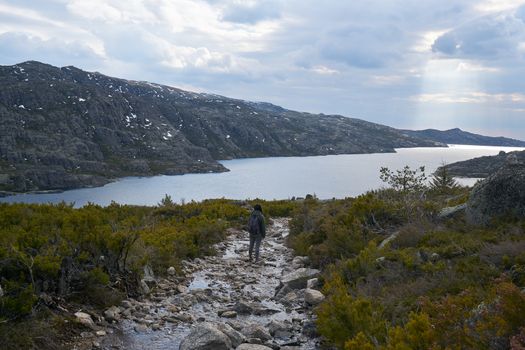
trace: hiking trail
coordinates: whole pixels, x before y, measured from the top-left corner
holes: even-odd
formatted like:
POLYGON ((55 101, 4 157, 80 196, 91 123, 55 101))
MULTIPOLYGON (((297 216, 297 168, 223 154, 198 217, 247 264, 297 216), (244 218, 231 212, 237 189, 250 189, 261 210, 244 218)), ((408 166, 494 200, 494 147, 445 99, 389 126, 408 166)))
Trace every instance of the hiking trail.
POLYGON ((323 299, 322 294, 316 290, 318 270, 306 268, 307 257, 293 257, 292 251, 283 244, 289 231, 287 218, 271 219, 267 229, 267 234, 261 246, 261 257, 258 265, 247 261, 249 241, 249 234, 245 231, 230 229, 226 240, 216 245, 217 254, 183 263, 185 279, 173 276, 152 282, 151 293, 142 300, 127 299, 119 306, 110 308, 104 313, 106 320, 116 320, 107 330, 108 334, 93 341, 93 348, 134 350, 143 349, 161 350, 224 349, 258 350, 271 349, 319 349, 319 340, 316 336, 314 316, 312 307, 323 299))

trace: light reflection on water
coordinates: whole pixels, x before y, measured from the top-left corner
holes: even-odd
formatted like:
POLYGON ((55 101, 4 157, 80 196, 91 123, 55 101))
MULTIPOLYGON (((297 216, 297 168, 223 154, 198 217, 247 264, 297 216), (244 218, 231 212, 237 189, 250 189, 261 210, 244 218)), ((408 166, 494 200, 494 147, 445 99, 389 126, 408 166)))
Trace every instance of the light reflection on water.
MULTIPOLYGON (((168 193, 176 201, 201 200, 211 198, 247 199, 251 198, 274 199, 285 199, 293 197, 304 197, 307 193, 316 194, 320 199, 339 198, 359 195, 369 190, 379 188, 384 185, 379 178, 379 167, 386 166, 393 170, 402 168, 406 165, 412 167, 425 166, 427 174, 432 172, 444 162, 449 163, 486 155, 494 155, 501 151, 524 150, 519 148, 480 146, 453 145, 448 148, 420 148, 398 149, 396 153, 295 157, 255 158, 221 161, 231 172, 216 174, 191 174, 175 176, 135 177, 124 178, 101 187, 72 190, 60 193, 38 194, 27 194, 0 198, 0 202, 26 202, 41 203, 50 202, 57 203, 63 201, 81 206, 90 202, 102 205, 108 205, 113 201, 124 204, 155 205, 168 193)), ((459 179, 463 185, 473 185, 476 179, 459 179)))

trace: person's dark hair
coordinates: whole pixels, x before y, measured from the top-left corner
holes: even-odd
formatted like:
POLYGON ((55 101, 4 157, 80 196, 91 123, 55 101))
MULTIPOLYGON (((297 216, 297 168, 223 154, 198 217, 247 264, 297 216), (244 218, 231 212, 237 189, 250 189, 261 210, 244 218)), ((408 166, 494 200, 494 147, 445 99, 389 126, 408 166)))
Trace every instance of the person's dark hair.
POLYGON ((262 208, 260 204, 256 204, 254 207, 254 211, 255 210, 262 212, 262 208))

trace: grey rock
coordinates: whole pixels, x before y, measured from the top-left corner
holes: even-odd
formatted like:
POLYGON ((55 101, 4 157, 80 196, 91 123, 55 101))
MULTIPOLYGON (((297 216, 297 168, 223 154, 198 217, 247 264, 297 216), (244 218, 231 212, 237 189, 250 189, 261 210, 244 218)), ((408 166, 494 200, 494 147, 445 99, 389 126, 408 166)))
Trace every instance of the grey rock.
POLYGON ((262 326, 258 324, 253 323, 247 325, 242 328, 241 332, 245 337, 250 338, 257 338, 263 341, 266 341, 271 339, 272 337, 267 329, 262 326))
POLYGON ((263 345, 255 344, 241 344, 235 349, 238 350, 274 350, 271 348, 263 345))
POLYGON ((319 285, 319 279, 317 278, 312 278, 307 281, 307 288, 312 289, 314 289, 318 287, 319 285))
POLYGON ((174 276, 176 273, 176 271, 174 267, 172 266, 170 266, 167 270, 167 274, 171 276, 174 276))
POLYGON ((117 321, 120 320, 120 314, 121 310, 117 307, 115 306, 113 306, 104 311, 104 318, 109 322, 117 321))
POLYGON ((509 217, 521 218, 525 217, 525 164, 507 164, 498 171, 474 186, 467 202, 466 217, 469 223, 474 224, 486 225, 494 219, 506 216, 509 217))
POLYGON ((193 328, 189 335, 183 339, 179 347, 179 350, 228 350, 233 347, 232 343, 229 337, 218 329, 217 327, 209 323, 202 323, 193 328))
POLYGON ((228 324, 227 324, 220 323, 216 325, 219 330, 228 336, 232 343, 233 347, 236 347, 246 341, 246 337, 241 333, 228 324))
POLYGON ((77 312, 73 315, 75 316, 77 321, 83 325, 94 330, 96 330, 97 327, 96 327, 94 322, 90 315, 86 313, 82 312, 77 312))
POLYGON ((312 289, 306 289, 305 292, 305 302, 309 305, 317 305, 321 303, 325 298, 325 296, 319 291, 312 289))
POLYGON ((284 276, 281 280, 282 283, 292 289, 301 289, 306 288, 308 280, 316 277, 319 275, 320 271, 316 269, 300 268, 284 276))
POLYGON ((230 311, 226 311, 220 314, 221 317, 228 318, 233 318, 237 317, 237 312, 232 310, 228 310, 230 311))

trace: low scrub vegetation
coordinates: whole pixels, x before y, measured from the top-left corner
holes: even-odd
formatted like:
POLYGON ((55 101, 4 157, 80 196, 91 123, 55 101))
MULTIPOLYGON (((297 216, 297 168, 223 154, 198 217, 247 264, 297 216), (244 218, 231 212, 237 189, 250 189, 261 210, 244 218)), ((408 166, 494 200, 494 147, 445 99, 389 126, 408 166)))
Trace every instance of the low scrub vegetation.
POLYGON ((468 225, 461 216, 444 220, 438 218, 439 211, 444 207, 460 204, 468 198, 468 190, 447 179, 437 180, 435 176, 449 177, 446 173, 436 174, 429 187, 423 180, 423 169, 394 172, 382 169, 382 177, 393 187, 342 200, 320 201, 313 198, 304 201, 294 214, 288 241, 298 255, 308 255, 314 265, 323 271, 323 290, 328 298, 317 308, 319 330, 329 344, 344 350, 371 349, 392 350, 417 349, 523 349, 525 345, 525 220, 497 221, 484 228, 468 225))
MULTIPOLYGON (((147 207, 112 204, 106 207, 91 204, 77 209, 67 204, 0 204, 0 338, 8 342, 4 344, 8 348, 58 348, 51 339, 58 339, 69 331, 75 331, 73 322, 63 322, 67 314, 60 311, 64 306, 70 305, 72 309, 101 309, 119 302, 122 297, 137 295, 140 279, 146 265, 157 273, 163 274, 168 266, 174 266, 177 271, 181 271, 181 261, 213 253, 213 245, 225 238, 227 227, 240 227, 246 223, 250 210, 250 203, 225 200, 213 200, 176 204, 167 196, 155 207, 147 207), (33 329, 32 336, 18 330, 24 330, 33 329)), ((264 202, 260 201, 268 216, 288 216, 296 206, 295 202, 285 201, 264 202)))

